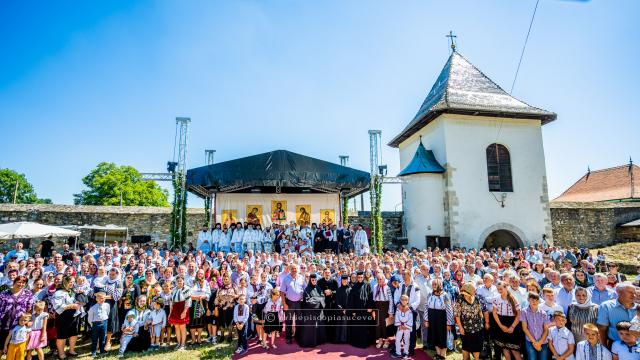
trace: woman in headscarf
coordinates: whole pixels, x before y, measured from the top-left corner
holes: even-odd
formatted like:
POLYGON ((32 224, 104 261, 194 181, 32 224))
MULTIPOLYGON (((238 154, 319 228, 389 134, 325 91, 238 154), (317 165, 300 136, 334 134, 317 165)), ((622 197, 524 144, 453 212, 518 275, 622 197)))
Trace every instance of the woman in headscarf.
POLYGON ((448 293, 453 303, 457 299, 459 292, 459 288, 452 279, 451 272, 448 270, 444 270, 443 273, 443 290, 447 293, 448 293))
POLYGON ((191 297, 190 288, 186 286, 184 279, 180 274, 176 278, 176 287, 172 290, 170 315, 167 322, 175 327, 177 344, 176 349, 179 350, 184 350, 186 345, 186 335, 187 337, 186 326, 190 322, 189 311, 191 304, 191 297))
POLYGON ((120 328, 120 319, 118 313, 118 301, 122 295, 122 287, 120 274, 118 268, 112 267, 109 271, 107 278, 104 281, 102 289, 106 295, 105 300, 110 306, 109 316, 107 322, 107 330, 105 350, 108 351, 111 347, 111 339, 113 334, 119 332, 120 328))
POLYGON ((81 306, 75 302, 75 298, 72 289, 75 283, 75 277, 65 276, 52 297, 52 304, 56 313, 55 326, 57 334, 56 345, 58 352, 58 358, 62 359, 66 358, 64 348, 68 338, 69 344, 69 355, 73 356, 77 355, 75 351, 75 346, 78 333, 79 317, 75 316, 76 313, 81 306))
POLYGON ((336 343, 346 343, 348 339, 347 335, 348 323, 346 319, 347 316, 346 309, 348 309, 348 300, 351 289, 351 285, 349 283, 349 275, 342 275, 340 279, 340 285, 336 292, 336 314, 337 318, 335 323, 336 329, 335 331, 336 343))
POLYGON ((239 297, 236 287, 232 284, 230 276, 226 271, 222 276, 222 287, 219 289, 214 303, 217 309, 218 314, 219 325, 218 325, 221 335, 219 342, 223 342, 225 338, 225 328, 229 334, 227 340, 231 343, 233 332, 231 327, 233 319, 233 311, 236 299, 239 297))
POLYGON ((191 313, 189 325, 189 329, 191 334, 191 338, 192 344, 200 344, 202 336, 202 330, 205 326, 206 316, 206 304, 211 294, 210 284, 206 281, 204 269, 198 269, 195 279, 191 288, 191 293, 192 305, 190 311, 191 313))
POLYGON ((585 271, 581 269, 577 269, 574 274, 575 281, 575 285, 576 287, 587 288, 591 286, 593 284, 590 284, 589 280, 585 271))
POLYGON ((150 332, 148 328, 147 320, 149 316, 150 311, 147 305, 147 295, 141 295, 136 299, 135 306, 127 313, 129 314, 134 313, 136 323, 139 327, 138 335, 133 338, 129 343, 126 350, 134 352, 140 352, 149 349, 151 343, 150 332))
POLYGON ((13 329, 18 323, 19 318, 26 312, 31 312, 34 302, 33 293, 25 287, 28 281, 27 276, 19 276, 14 279, 12 286, 8 289, 0 293, 0 344, 4 346, 5 341, 11 329, 13 329))
POLYGON ((207 324, 207 328, 209 336, 208 341, 214 344, 217 342, 217 330, 219 314, 216 313, 215 308, 215 300, 217 295, 218 285, 214 277, 209 280, 210 295, 206 302, 206 308, 205 323, 207 324))
POLYGON ((390 299, 393 299, 390 287, 387 283, 387 281, 383 272, 379 271, 376 275, 376 284, 372 285, 373 293, 373 298, 376 310, 379 317, 375 327, 376 349, 381 347, 388 348, 388 337, 386 321, 389 315, 389 303, 390 299))
POLYGON ((349 295, 348 307, 353 317, 349 325, 355 325, 357 330, 349 332, 349 343, 353 346, 360 348, 366 348, 373 343, 373 323, 375 315, 373 310, 375 306, 373 299, 373 295, 370 284, 364 282, 364 274, 361 270, 356 273, 356 282, 353 286, 349 295))
POLYGON ((455 303, 454 308, 455 321, 459 328, 462 344, 463 357, 468 360, 471 353, 475 359, 478 360, 483 347, 483 322, 484 324, 484 329, 488 329, 489 325, 489 316, 485 304, 481 302, 478 296, 476 296, 476 290, 474 284, 469 282, 464 284, 460 290, 460 295, 455 303))
POLYGON ((568 321, 567 326, 573 333, 576 344, 586 339, 586 335, 583 326, 588 323, 596 323, 598 315, 599 305, 591 303, 591 295, 587 289, 580 287, 576 287, 574 296, 576 300, 568 306, 567 319, 568 321))
POLYGON ((309 275, 309 281, 303 293, 302 306, 302 319, 299 326, 296 327, 297 342, 302 347, 314 347, 324 343, 326 341, 326 337, 323 314, 323 310, 325 306, 325 296, 321 288, 317 284, 317 276, 314 272, 309 275))
POLYGON ((432 293, 427 300, 425 311, 423 318, 425 319, 424 325, 428 334, 427 338, 430 345, 434 345, 436 349, 436 360, 445 359, 447 350, 447 335, 454 325, 453 307, 452 302, 448 294, 444 292, 441 279, 434 279, 432 282, 432 293))
MULTIPOLYGON (((118 302, 118 312, 120 324, 124 322, 126 314, 134 307, 136 298, 141 295, 141 291, 138 284, 134 283, 133 278, 133 274, 129 273, 125 277, 123 285, 123 289, 122 294, 118 302)), ((169 305, 169 301, 165 304, 169 305)))

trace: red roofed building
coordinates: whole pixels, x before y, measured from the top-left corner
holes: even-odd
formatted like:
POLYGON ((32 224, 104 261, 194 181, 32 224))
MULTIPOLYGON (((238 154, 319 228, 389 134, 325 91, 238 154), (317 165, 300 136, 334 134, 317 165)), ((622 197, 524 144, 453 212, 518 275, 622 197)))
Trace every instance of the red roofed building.
POLYGON ((580 179, 557 198, 552 201, 556 202, 592 202, 615 201, 640 201, 640 167, 631 162, 626 165, 588 172, 580 179))

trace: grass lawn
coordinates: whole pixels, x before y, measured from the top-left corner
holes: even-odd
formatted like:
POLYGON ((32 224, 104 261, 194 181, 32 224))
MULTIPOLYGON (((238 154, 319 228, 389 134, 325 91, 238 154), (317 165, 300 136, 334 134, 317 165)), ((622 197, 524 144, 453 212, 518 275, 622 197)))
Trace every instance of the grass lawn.
POLYGON ((640 253, 640 242, 631 242, 627 243, 622 243, 607 247, 596 249, 591 250, 596 252, 601 249, 605 255, 607 260, 610 261, 636 265, 640 264, 637 257, 640 253))
POLYGON ((640 255, 640 242, 631 242, 627 243, 622 243, 602 248, 590 249, 594 255, 601 249, 605 256, 607 261, 611 261, 617 263, 619 266, 619 271, 627 275, 627 277, 631 282, 637 275, 636 266, 640 265, 640 261, 638 261, 638 255, 640 255))
MULTIPOLYGON (((187 346, 186 351, 176 351, 173 346, 150 352, 125 352, 125 359, 129 358, 134 359, 139 358, 149 360, 186 360, 201 359, 205 360, 216 359, 230 359, 235 349, 236 342, 231 343, 217 344, 205 344, 198 346, 187 346)), ((79 355, 77 359, 89 360, 92 359, 90 355, 90 339, 81 339, 75 349, 79 355)), ((101 360, 118 360, 118 346, 114 344, 108 354, 103 356, 97 356, 101 360)))

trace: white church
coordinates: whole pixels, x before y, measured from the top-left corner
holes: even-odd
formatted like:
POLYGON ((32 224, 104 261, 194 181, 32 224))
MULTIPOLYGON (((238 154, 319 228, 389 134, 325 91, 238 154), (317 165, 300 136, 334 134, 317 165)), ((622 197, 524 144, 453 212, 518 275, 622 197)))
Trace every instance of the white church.
POLYGON ((549 203, 541 127, 556 119, 556 114, 530 105, 511 96, 462 56, 454 50, 448 60, 415 117, 388 145, 399 149, 402 184, 402 195, 405 229, 409 247, 424 248, 435 241, 460 247, 474 248, 503 246, 520 247, 545 242, 552 243, 549 203))

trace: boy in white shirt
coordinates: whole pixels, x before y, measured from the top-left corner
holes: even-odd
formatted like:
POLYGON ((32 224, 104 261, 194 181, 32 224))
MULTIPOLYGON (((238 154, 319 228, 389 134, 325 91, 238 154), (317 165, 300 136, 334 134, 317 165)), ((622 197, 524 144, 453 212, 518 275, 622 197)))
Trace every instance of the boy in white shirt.
POLYGON ((598 327, 594 324, 588 323, 583 326, 586 339, 578 343, 576 349, 576 360, 612 360, 612 354, 600 341, 600 335, 598 327))
POLYGON ((401 357, 408 358, 411 329, 413 322, 413 314, 408 304, 410 298, 406 295, 401 295, 400 299, 400 303, 395 313, 395 320, 394 325, 398 328, 395 337, 395 350, 391 357, 399 358, 401 357))
POLYGON ((620 339, 614 342, 611 349, 613 360, 640 360, 640 349, 637 343, 638 337, 630 330, 631 326, 630 322, 623 321, 616 324, 616 329, 620 339))
POLYGON ((152 303, 152 309, 150 313, 147 321, 150 326, 149 328, 151 333, 151 349, 156 350, 160 348, 160 342, 161 334, 163 329, 166 325, 166 314, 164 310, 164 299, 160 297, 156 297, 152 303))
POLYGON ((571 331, 565 327, 567 320, 564 313, 561 308, 560 310, 555 312, 553 316, 553 322, 556 324, 549 329, 548 339, 549 347, 554 359, 561 360, 574 360, 573 351, 575 347, 575 342, 574 337, 571 331))
POLYGON ((540 304, 539 308, 547 313, 551 322, 550 326, 553 325, 553 321, 554 315, 557 311, 563 311, 563 309, 560 305, 556 303, 555 298, 555 293, 553 289, 548 287, 542 289, 542 295, 544 299, 544 303, 540 304))
POLYGON ((105 349, 107 326, 107 322, 110 311, 110 305, 105 302, 106 294, 103 292, 97 292, 95 295, 96 303, 88 310, 88 321, 91 326, 92 336, 91 349, 92 357, 96 357, 98 344, 101 354, 105 354, 105 349))

